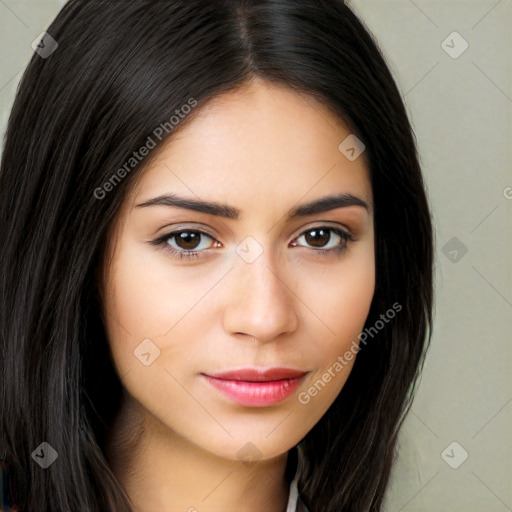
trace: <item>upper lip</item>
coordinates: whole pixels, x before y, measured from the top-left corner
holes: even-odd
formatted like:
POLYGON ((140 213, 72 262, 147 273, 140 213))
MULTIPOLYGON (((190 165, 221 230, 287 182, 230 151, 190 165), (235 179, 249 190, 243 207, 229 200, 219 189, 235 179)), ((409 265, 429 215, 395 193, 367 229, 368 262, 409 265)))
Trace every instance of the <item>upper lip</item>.
POLYGON ((306 372, 289 368, 274 367, 270 368, 244 368, 232 369, 224 371, 208 373, 204 374, 212 377, 227 380, 234 380, 258 382, 267 381, 271 381, 294 378, 302 377, 306 372))

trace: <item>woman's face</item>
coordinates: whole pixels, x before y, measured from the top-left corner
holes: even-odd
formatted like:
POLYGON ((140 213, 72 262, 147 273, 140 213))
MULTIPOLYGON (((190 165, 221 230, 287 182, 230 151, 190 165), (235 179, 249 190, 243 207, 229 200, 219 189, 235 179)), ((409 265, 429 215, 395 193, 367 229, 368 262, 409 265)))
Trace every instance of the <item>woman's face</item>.
POLYGON ((236 92, 219 96, 163 146, 125 200, 109 250, 111 262, 105 272, 106 326, 115 366, 129 398, 138 411, 134 421, 143 420, 202 449, 229 459, 266 459, 282 454, 298 443, 320 419, 342 389, 355 361, 344 356, 346 352, 356 353, 357 337, 363 328, 373 298, 375 279, 374 241, 371 185, 363 157, 349 159, 338 147, 351 133, 333 114, 310 97, 258 80, 236 92), (346 205, 321 199, 354 196, 346 205), (189 202, 189 208, 169 205, 178 198, 189 202), (216 204, 200 211, 191 207, 196 203, 216 204))

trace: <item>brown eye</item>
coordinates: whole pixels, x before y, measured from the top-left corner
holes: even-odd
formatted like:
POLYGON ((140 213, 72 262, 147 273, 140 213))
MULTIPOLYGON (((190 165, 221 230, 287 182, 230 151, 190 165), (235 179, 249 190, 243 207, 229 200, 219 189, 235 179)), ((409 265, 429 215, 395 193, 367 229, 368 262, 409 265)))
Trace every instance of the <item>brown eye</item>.
POLYGON ((155 245, 162 248, 171 254, 175 258, 181 260, 189 258, 197 258, 211 251, 208 250, 214 246, 210 243, 205 245, 205 239, 209 239, 219 245, 215 238, 203 231, 189 229, 183 230, 172 232, 164 235, 155 240, 151 241, 150 244, 155 245))
POLYGON ((305 234, 305 241, 310 245, 314 247, 318 247, 322 248, 331 240, 331 235, 330 231, 322 228, 309 231, 305 234))
POLYGON ((205 234, 203 233, 192 231, 183 231, 175 234, 168 239, 174 238, 176 243, 180 249, 189 250, 196 250, 201 240, 201 236, 205 234))
POLYGON ((352 235, 344 231, 330 227, 324 226, 310 229, 306 231, 297 238, 297 240, 304 239, 305 243, 312 248, 324 251, 328 251, 343 248, 348 240, 353 240, 352 235), (330 242, 331 246, 327 246, 330 242))

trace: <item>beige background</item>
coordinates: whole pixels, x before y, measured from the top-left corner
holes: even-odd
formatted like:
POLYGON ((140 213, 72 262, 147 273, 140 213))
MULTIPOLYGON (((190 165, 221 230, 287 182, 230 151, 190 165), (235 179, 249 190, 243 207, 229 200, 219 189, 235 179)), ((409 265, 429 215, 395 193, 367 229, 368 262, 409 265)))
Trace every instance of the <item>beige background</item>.
MULTIPOLYGON (((435 220, 437 241, 437 305, 432 344, 416 399, 401 435, 401 447, 385 512, 499 512, 512 511, 512 109, 512 0, 352 0, 351 4, 377 38, 399 84, 415 129, 435 220)), ((57 0, 0 0, 0 133, 4 133, 8 115, 21 74, 32 54, 31 43, 46 28, 63 4, 57 0)))

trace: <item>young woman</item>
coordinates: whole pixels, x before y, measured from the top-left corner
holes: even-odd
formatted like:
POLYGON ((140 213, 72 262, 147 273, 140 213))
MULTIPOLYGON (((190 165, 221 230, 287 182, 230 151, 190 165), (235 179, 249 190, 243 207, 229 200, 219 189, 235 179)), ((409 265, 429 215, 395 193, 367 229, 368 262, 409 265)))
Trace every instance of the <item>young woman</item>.
POLYGON ((428 204, 412 131, 398 90, 374 40, 343 0, 110 1, 69 0, 47 31, 23 76, 10 117, 0 173, 0 334, 1 360, 0 445, 3 509, 25 511, 298 512, 381 511, 394 459, 398 432, 408 409, 430 337, 433 302, 433 234, 428 204))

